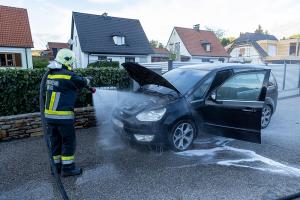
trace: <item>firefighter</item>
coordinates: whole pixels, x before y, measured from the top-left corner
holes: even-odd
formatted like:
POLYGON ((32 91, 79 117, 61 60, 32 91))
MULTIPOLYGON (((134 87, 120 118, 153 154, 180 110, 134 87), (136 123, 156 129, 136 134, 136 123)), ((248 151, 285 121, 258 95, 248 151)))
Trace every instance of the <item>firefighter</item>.
POLYGON ((72 71, 72 65, 75 60, 75 55, 70 49, 62 49, 58 51, 55 61, 54 61, 48 65, 49 71, 46 84, 47 85, 45 105, 45 119, 47 123, 47 131, 49 135, 50 133, 51 148, 53 159, 56 166, 57 173, 61 173, 63 177, 70 176, 79 175, 82 173, 82 169, 75 166, 74 159, 76 144, 76 140, 74 124, 74 107, 77 91, 88 86, 90 81, 88 78, 84 78, 77 75, 72 71))

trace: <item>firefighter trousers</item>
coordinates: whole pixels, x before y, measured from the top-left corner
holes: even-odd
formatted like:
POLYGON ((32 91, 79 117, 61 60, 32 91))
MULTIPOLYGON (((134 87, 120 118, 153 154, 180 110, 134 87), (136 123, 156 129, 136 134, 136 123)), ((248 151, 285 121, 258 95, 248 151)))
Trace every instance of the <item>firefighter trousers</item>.
POLYGON ((47 126, 47 131, 50 136, 51 145, 51 149, 53 157, 55 163, 60 163, 58 162, 62 161, 62 164, 70 164, 74 162, 74 155, 76 147, 76 138, 74 125, 70 123, 71 124, 56 124, 48 123, 47 126))

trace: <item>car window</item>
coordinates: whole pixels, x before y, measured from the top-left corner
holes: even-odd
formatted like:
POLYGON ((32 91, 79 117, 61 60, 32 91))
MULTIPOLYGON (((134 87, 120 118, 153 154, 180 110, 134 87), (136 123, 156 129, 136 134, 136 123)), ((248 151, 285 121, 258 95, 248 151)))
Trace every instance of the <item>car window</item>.
POLYGON ((218 89, 216 94, 217 96, 217 100, 237 100, 254 101, 258 100, 261 90, 263 83, 264 78, 265 76, 265 72, 256 72, 254 73, 248 73, 238 74, 234 76, 227 81, 218 89))
POLYGON ((177 68, 179 69, 174 69, 164 74, 163 77, 167 80, 180 91, 181 94, 184 94, 196 85, 209 71, 202 70, 188 69, 181 69, 177 68))
POLYGON ((212 80, 213 80, 213 76, 210 77, 203 82, 193 93, 192 96, 192 100, 197 100, 203 98, 203 97, 205 93, 208 89, 211 84, 212 80))

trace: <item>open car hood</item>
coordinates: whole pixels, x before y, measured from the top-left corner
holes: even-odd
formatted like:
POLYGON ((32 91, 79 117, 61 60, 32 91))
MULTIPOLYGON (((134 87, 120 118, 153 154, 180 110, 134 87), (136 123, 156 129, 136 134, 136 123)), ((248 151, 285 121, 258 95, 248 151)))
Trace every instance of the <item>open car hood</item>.
POLYGON ((166 87, 175 91, 179 94, 181 93, 168 81, 165 78, 149 69, 140 65, 136 63, 130 62, 125 62, 127 63, 123 63, 122 65, 126 70, 131 78, 138 82, 140 86, 142 86, 150 84, 158 85, 166 87))

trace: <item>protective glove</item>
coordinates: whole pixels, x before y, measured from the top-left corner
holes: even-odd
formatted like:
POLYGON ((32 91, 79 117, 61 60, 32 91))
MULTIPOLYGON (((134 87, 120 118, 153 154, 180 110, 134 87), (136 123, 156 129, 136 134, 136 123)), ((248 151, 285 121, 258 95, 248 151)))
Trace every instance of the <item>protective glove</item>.
POLYGON ((89 89, 92 94, 94 94, 96 92, 96 88, 92 87, 89 88, 89 89))

